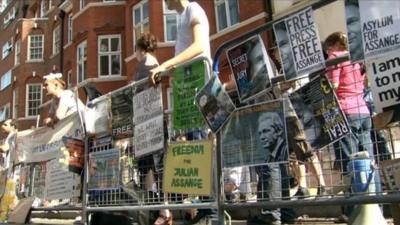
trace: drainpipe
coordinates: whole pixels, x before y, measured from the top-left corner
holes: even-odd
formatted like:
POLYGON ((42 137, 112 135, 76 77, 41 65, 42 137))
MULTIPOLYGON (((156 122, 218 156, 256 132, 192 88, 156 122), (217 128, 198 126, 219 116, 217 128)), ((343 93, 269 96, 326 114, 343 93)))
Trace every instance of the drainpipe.
POLYGON ((63 54, 64 38, 64 26, 65 12, 62 10, 61 10, 58 15, 61 20, 60 35, 61 38, 60 43, 60 53, 59 51, 60 57, 60 70, 59 72, 63 73, 63 54))

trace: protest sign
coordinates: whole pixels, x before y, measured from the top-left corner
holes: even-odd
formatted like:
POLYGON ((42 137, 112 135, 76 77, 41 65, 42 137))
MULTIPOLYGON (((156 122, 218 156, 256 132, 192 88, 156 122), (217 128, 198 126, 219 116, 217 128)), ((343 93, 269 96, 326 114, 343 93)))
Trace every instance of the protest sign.
POLYGON ((303 75, 311 73, 324 68, 325 66, 323 52, 317 28, 314 22, 312 7, 309 7, 282 20, 277 22, 273 25, 277 43, 279 50, 281 62, 286 80, 291 80, 303 75))
POLYGON ((212 175, 212 141, 205 141, 181 142, 171 143, 168 147, 164 169, 164 181, 163 186, 164 192, 169 193, 196 194, 194 195, 211 195, 212 175))
POLYGON ((114 92, 112 92, 111 97, 111 103, 112 125, 112 134, 115 139, 119 139, 133 136, 133 113, 132 98, 133 94, 131 85, 127 87, 114 92))
POLYGON ((46 161, 58 157, 61 152, 61 148, 65 146, 62 139, 65 135, 66 137, 81 138, 82 130, 78 114, 76 113, 60 121, 54 125, 54 128, 48 127, 43 127, 35 129, 25 130, 18 133, 16 141, 17 145, 16 152, 16 163, 23 162, 28 163, 33 162, 37 162, 46 161))
POLYGON ((93 152, 89 154, 89 176, 88 189, 93 190, 114 189, 119 187, 119 179, 120 175, 119 170, 119 149, 112 148, 104 151, 93 152))
POLYGON ((172 87, 173 91, 173 123, 174 129, 187 129, 201 127, 203 126, 204 122, 201 114, 195 103, 194 99, 197 92, 205 83, 206 69, 205 71, 206 64, 201 60, 193 62, 189 65, 182 66, 175 69, 173 73, 172 87))
POLYGON ((384 57, 369 61, 367 69, 368 71, 368 78, 371 84, 371 90, 374 102, 375 111, 379 113, 384 111, 388 111, 400 107, 400 54, 396 53, 392 53, 384 57))
POLYGON ((133 96, 133 106, 134 110, 133 123, 136 125, 143 122, 162 114, 163 114, 162 98, 161 91, 161 87, 160 85, 155 88, 149 88, 142 91, 138 93, 133 96))
POLYGON ((198 93, 195 99, 198 106, 205 120, 212 131, 216 133, 219 129, 228 119, 231 114, 235 109, 235 107, 232 101, 229 96, 225 91, 220 82, 217 76, 213 76, 207 83, 198 93))
POLYGON ((86 107, 85 109, 84 116, 85 120, 86 130, 89 135, 93 135, 102 133, 109 132, 110 126, 109 109, 110 111, 110 100, 108 95, 100 100, 93 103, 90 103, 90 107, 86 107))
POLYGON ((227 50, 227 58, 234 76, 240 101, 245 101, 255 97, 271 86, 270 78, 274 76, 271 64, 271 61, 267 53, 262 39, 260 35, 256 35, 227 50))
MULTIPOLYGON (((44 196, 46 200, 59 199, 65 199, 69 198, 74 197, 74 189, 78 186, 76 181, 76 177, 73 173, 63 169, 60 163, 58 158, 46 162, 46 166, 45 189, 45 196, 44 196)), ((80 180, 79 177, 77 180, 80 180)))
POLYGON ((340 107, 338 100, 328 80, 323 74, 315 78, 305 85, 289 95, 290 101, 299 119, 303 125, 307 140, 313 148, 318 149, 322 148, 327 145, 338 140, 349 133, 350 131, 346 118, 340 107))
POLYGON ((154 151, 162 149, 164 146, 164 137, 163 114, 156 117, 151 119, 150 119, 135 126, 135 134, 134 138, 135 150, 135 156, 137 157, 154 152, 154 151))
POLYGON ((372 59, 380 57, 391 52, 397 52, 400 48, 400 1, 386 1, 372 0, 366 1, 346 0, 345 4, 346 14, 346 21, 350 54, 351 61, 358 61, 364 59, 372 59))
POLYGON ((231 117, 221 130, 221 140, 222 160, 224 168, 248 165, 255 165, 269 163, 275 163, 286 162, 288 158, 284 112, 284 107, 281 99, 276 101, 266 102, 250 106, 239 108, 233 112, 231 117))

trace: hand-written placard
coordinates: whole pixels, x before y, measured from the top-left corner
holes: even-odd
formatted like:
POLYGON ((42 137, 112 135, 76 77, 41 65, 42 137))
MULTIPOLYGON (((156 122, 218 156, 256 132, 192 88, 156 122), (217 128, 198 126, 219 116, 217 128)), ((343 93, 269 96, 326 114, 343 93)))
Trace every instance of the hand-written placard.
POLYGON ((174 129, 187 129, 201 127, 203 126, 204 122, 202 115, 199 110, 195 103, 194 99, 197 92, 205 83, 205 63, 201 60, 193 62, 189 65, 177 68, 174 72, 173 77, 172 83, 173 89, 173 101, 174 105, 173 109, 173 123, 174 129))
POLYGON ((135 126, 135 155, 137 157, 150 153, 163 148, 164 146, 164 135, 163 118, 163 114, 135 126))
POLYGON ((178 143, 173 143, 168 146, 167 156, 164 168, 164 192, 169 193, 195 194, 200 195, 211 195, 212 167, 212 141, 205 141, 186 142, 178 143))
POLYGON ((129 87, 122 89, 112 93, 111 96, 111 101, 112 123, 112 135, 117 139, 129 137, 133 136, 133 118, 132 95, 133 97, 132 87, 129 87))
POLYGON ((371 61, 368 62, 368 73, 369 79, 371 83, 371 87, 372 95, 374 100, 374 104, 376 112, 381 112, 390 110, 390 107, 395 106, 400 104, 400 54, 394 53, 388 55, 388 56, 371 61))
POLYGON ((133 106, 134 112, 133 123, 136 125, 156 116, 161 115, 163 112, 161 94, 161 86, 159 86, 155 88, 149 88, 140 92, 133 96, 133 106))

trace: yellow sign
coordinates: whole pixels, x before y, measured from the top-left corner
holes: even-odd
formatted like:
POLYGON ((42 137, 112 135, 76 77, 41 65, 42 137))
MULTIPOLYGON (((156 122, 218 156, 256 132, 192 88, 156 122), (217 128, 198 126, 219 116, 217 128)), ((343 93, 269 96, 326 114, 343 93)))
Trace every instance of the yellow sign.
POLYGON ((198 195, 211 195, 212 173, 212 141, 206 141, 184 142, 178 142, 170 144, 168 147, 164 171, 165 171, 164 178, 164 192, 171 193, 193 194, 198 195))

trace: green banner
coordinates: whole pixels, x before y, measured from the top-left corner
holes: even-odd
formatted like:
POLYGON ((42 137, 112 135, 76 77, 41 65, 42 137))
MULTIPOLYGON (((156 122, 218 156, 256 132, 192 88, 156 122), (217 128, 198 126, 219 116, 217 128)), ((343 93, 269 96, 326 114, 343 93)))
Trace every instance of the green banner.
POLYGON ((172 80, 174 109, 173 112, 173 121, 174 129, 187 129, 200 127, 204 126, 204 120, 201 113, 195 103, 195 96, 197 92, 204 86, 205 82, 205 66, 203 61, 199 60, 194 62, 189 65, 179 67, 174 71, 172 80))

